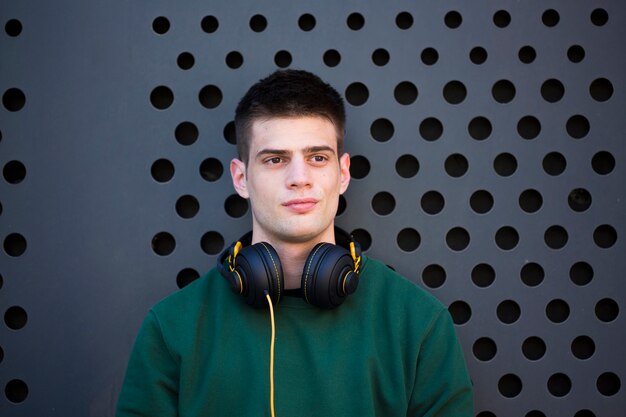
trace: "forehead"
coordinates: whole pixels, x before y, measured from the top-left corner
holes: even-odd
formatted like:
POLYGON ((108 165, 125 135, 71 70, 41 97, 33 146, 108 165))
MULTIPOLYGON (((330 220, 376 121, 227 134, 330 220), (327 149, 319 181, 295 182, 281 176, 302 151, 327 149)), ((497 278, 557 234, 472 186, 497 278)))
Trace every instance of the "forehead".
POLYGON ((337 132, 334 124, 324 117, 314 116, 304 116, 300 117, 280 117, 265 119, 253 120, 250 131, 250 149, 254 153, 260 149, 266 148, 287 149, 295 149, 319 145, 324 145, 331 146, 336 152, 337 148, 337 132))

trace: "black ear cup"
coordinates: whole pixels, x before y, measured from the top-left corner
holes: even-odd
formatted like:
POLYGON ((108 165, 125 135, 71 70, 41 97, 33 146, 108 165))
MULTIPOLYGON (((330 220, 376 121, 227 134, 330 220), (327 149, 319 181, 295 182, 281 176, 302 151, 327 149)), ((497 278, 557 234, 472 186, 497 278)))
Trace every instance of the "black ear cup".
POLYGON ((358 273, 354 272, 355 266, 354 261, 349 251, 341 247, 327 243, 319 243, 311 251, 305 263, 301 280, 301 286, 305 300, 310 304, 326 309, 331 309, 337 307, 343 303, 348 295, 353 293, 358 285, 358 273))
POLYGON ((242 295, 250 306, 257 308, 263 308, 267 307, 267 300, 265 296, 265 291, 270 297, 273 304, 278 304, 284 291, 284 284, 282 267, 277 254, 273 247, 264 241, 241 249, 236 256, 235 266, 228 279, 235 292, 242 295), (241 282, 240 287, 237 282, 241 282))

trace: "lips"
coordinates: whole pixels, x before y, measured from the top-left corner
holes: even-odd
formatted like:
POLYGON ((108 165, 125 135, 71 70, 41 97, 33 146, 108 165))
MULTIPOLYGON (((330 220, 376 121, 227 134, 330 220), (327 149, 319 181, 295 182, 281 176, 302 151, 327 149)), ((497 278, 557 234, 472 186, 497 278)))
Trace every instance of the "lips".
POLYGON ((318 200, 310 198, 305 198, 303 199, 296 199, 290 200, 284 203, 283 202, 283 206, 292 211, 296 213, 301 214, 306 213, 310 211, 315 207, 318 202, 318 200))

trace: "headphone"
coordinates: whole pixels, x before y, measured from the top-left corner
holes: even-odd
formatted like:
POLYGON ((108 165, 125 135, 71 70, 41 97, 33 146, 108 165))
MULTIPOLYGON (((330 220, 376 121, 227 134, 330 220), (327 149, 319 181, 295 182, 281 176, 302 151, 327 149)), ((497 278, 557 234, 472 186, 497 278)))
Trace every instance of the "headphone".
MULTIPOLYGON (((304 265, 301 280, 301 288, 305 302, 323 309, 332 309, 342 304, 347 296, 355 292, 358 286, 361 261, 361 252, 359 244, 345 231, 335 227, 336 245, 324 242, 316 244, 310 252, 304 265)), ((255 308, 267 307, 266 293, 270 297, 273 304, 278 304, 284 292, 284 283, 282 267, 277 252, 268 242, 262 242, 251 245, 252 232, 249 232, 228 248, 220 255, 217 266, 220 273, 229 283, 234 293, 244 296, 247 304, 255 308)))

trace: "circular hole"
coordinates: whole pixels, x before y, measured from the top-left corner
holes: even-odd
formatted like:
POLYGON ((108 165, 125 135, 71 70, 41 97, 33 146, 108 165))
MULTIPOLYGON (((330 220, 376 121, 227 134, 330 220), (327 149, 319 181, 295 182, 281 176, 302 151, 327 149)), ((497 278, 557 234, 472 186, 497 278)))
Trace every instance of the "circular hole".
POLYGON ((472 119, 468 125, 468 131, 471 137, 476 140, 485 140, 491 135, 492 131, 492 124, 486 117, 479 116, 472 119))
POLYGON ((199 134, 198 129, 194 123, 186 121, 181 123, 176 127, 175 132, 175 138, 179 144, 187 146, 195 143, 198 138, 199 134))
POLYGON ((500 28, 504 28, 508 26, 509 25, 511 21, 511 17, 509 13, 505 10, 500 10, 493 14, 493 21, 496 26, 500 28))
POLYGON ((387 64, 389 62, 390 58, 389 52, 386 50, 381 48, 377 48, 372 54, 372 60, 375 65, 379 66, 383 66, 387 64))
POLYGON ((207 85, 200 90, 199 95, 199 100, 202 106, 208 109, 213 109, 217 107, 221 103, 222 99, 222 92, 217 86, 213 85, 207 85))
POLYGON ((505 177, 512 175, 517 169, 517 160, 512 154, 508 153, 500 153, 494 160, 494 169, 498 175, 505 177))
POLYGON ((395 208, 395 199, 391 193, 385 192, 379 192, 373 197, 372 202, 372 207, 375 212, 380 215, 387 215, 391 213, 395 208))
POLYGON ((495 417, 497 416, 493 413, 489 411, 482 411, 475 416, 478 417, 495 417))
POLYGON ((444 22, 447 27, 451 29, 455 29, 459 27, 462 23, 462 17, 460 13, 456 11, 450 11, 445 15, 444 20, 444 22))
POLYGON ((356 242, 358 242, 363 252, 364 251, 368 250, 372 243, 372 239, 370 233, 363 229, 354 229, 351 234, 356 242))
POLYGON ((602 175, 606 175, 612 172, 615 166, 615 159, 612 154, 606 151, 600 151, 595 154, 592 159, 592 167, 594 171, 598 174, 602 175))
POLYGON ((340 62, 341 60, 341 56, 340 54, 337 50, 331 49, 325 52, 323 56, 323 60, 325 64, 329 67, 333 67, 337 66, 340 62))
POLYGON ((243 64, 243 57, 241 53, 237 51, 232 51, 227 54, 225 61, 227 66, 232 69, 236 69, 240 68, 243 64))
POLYGON ((224 239, 220 233, 213 231, 211 231, 204 234, 201 239, 201 247, 204 252, 209 255, 216 255, 220 253, 223 249, 225 244, 224 239))
POLYGON ((424 49, 423 50, 421 54, 421 61, 426 65, 433 65, 438 61, 439 57, 438 51, 432 47, 428 47, 424 49))
POLYGON ((568 47, 567 55, 569 60, 573 63, 578 63, 582 61, 584 59, 585 55, 585 51, 583 47, 579 45, 574 45, 569 48, 568 47))
POLYGON ((477 65, 483 64, 487 59, 488 55, 486 50, 482 47, 475 47, 470 50, 469 58, 470 57, 471 62, 477 65))
POLYGON ((471 308, 469 304, 463 301, 455 301, 449 305, 448 309, 453 320, 456 325, 461 325, 466 323, 470 320, 472 313, 471 308))
POLYGON ((414 176, 418 173, 419 169, 419 161, 412 155, 403 155, 397 160, 395 165, 396 171, 401 177, 406 178, 410 178, 414 176))
POLYGON ((226 199, 224 204, 225 212, 231 217, 235 218, 239 218, 245 215, 248 210, 248 201, 237 194, 232 194, 226 199))
POLYGON ((442 194, 436 191, 430 191, 425 193, 422 197, 420 202, 422 208, 425 213, 432 215, 436 214, 442 211, 445 203, 444 196, 443 198, 442 194))
POLYGON ((444 86, 443 93, 444 98, 448 103, 453 104, 458 104, 462 102, 466 98, 467 94, 467 90, 464 84, 459 81, 455 80, 449 82, 444 86))
POLYGON ((23 381, 18 379, 13 379, 8 382, 5 387, 5 395, 8 401, 12 403, 17 404, 21 403, 25 401, 28 395, 28 388, 27 384, 23 381))
POLYGON ((445 282, 446 278, 446 273, 444 269, 440 265, 432 264, 424 268, 422 272, 422 279, 425 285, 430 288, 438 288, 442 286, 445 282))
POLYGON ((372 123, 370 129, 370 133, 373 139, 379 142, 385 142, 389 140, 393 137, 394 131, 394 126, 392 122, 387 119, 383 118, 379 118, 372 123))
POLYGON ((545 278, 545 274, 544 270, 542 266, 538 264, 533 262, 529 262, 524 265, 520 271, 520 275, 522 282, 526 285, 530 287, 535 287, 541 284, 545 278))
POLYGON ((619 313, 619 307, 616 301, 609 298, 601 299, 595 306, 595 311, 596 317, 600 320, 604 322, 610 322, 616 319, 619 313))
POLYGON ((562 397, 566 395, 570 392, 572 384, 570 378, 566 375, 562 373, 556 373, 550 377, 547 384, 548 390, 553 396, 558 397, 562 397))
POLYGON ((414 20, 411 14, 407 12, 400 12, 396 17, 396 23, 397 27, 403 30, 409 29, 413 24, 414 20))
POLYGON ((20 21, 16 19, 10 19, 5 25, 5 31, 9 37, 16 37, 20 35, 23 29, 22 25, 20 21))
POLYGON ((616 395, 620 391, 621 385, 621 381, 619 377, 615 373, 609 372, 605 372, 599 376, 597 380, 596 385, 598 392, 605 396, 611 396, 616 395))
POLYGON ((555 176, 559 175, 565 171, 566 165, 566 160, 564 156, 558 152, 553 152, 546 154, 543 160, 542 165, 545 172, 551 176, 555 176))
POLYGON ((303 31, 307 32, 313 30, 316 24, 316 20, 314 16, 310 14, 306 13, 308 14, 304 14, 299 18, 298 23, 299 28, 303 31))
POLYGON ((177 59, 177 64, 180 68, 184 70, 188 70, 192 68, 195 63, 195 59, 193 55, 188 52, 184 52, 180 54, 179 55, 177 59))
POLYGON ((176 282, 179 289, 181 289, 188 285, 200 277, 199 273, 195 270, 191 268, 185 268, 178 273, 176 278, 176 282))
POLYGON ((605 9, 599 8, 598 8, 593 10, 590 16, 591 20, 592 23, 597 26, 603 26, 607 23, 609 18, 608 14, 605 9))
POLYGON ((204 17, 201 22, 201 27, 204 32, 209 33, 213 33, 217 30, 219 26, 219 22, 215 16, 213 16, 209 15, 204 17))
POLYGON ((27 313, 22 307, 18 306, 12 306, 5 311, 4 320, 7 327, 13 330, 19 330, 25 327, 27 323, 28 319, 27 313))
POLYGON ((166 109, 171 106, 174 100, 174 96, 172 90, 165 86, 158 86, 152 90, 150 97, 150 101, 152 105, 156 108, 160 110, 166 109))
POLYGON ((539 134, 541 130, 541 125, 539 121, 536 117, 530 115, 521 118, 518 123, 517 128, 518 133, 522 138, 530 140, 531 139, 535 139, 539 134))
POLYGON ((512 374, 506 374, 499 379, 498 385, 498 389, 501 394, 502 395, 507 398, 513 398, 517 396, 521 393, 522 387, 522 382, 520 378, 516 375, 512 374))
POLYGON ((446 243, 449 248, 454 251, 460 251, 466 249, 470 242, 470 236, 468 232, 464 228, 460 227, 455 227, 450 229, 446 235, 446 243))
POLYGON ((541 194, 537 190, 529 189, 524 191, 520 194, 519 201, 519 205, 522 210, 528 213, 534 213, 538 211, 541 207, 543 203, 543 199, 541 194))
POLYGON ((571 347, 572 354, 577 358, 583 360, 589 359, 595 352, 595 344, 593 340, 589 337, 584 335, 576 337, 572 342, 571 347))
POLYGON ((274 61, 277 67, 282 68, 287 68, 292 62, 292 58, 291 53, 285 50, 281 50, 276 53, 274 57, 274 61))
POLYGON ((356 31, 361 29, 364 27, 365 21, 364 16, 359 13, 354 12, 350 14, 347 19, 347 26, 351 29, 356 31))
POLYGON ((253 16, 252 16, 250 20, 249 25, 252 31, 259 33, 264 31, 267 27, 268 22, 266 18, 263 15, 257 14, 253 16))
POLYGON ((495 240, 496 244, 500 249, 505 250, 511 250, 516 247, 519 242, 519 234, 513 227, 507 226, 499 228, 495 235, 495 240))
POLYGON ((552 9, 548 9, 543 12, 542 17, 542 21, 545 26, 549 27, 553 27, 557 25, 559 23, 560 17, 559 13, 556 10, 552 9))
POLYGON ((555 225, 550 227, 545 231, 544 236, 544 240, 547 246, 553 249, 560 249, 564 247, 567 243, 568 239, 568 235, 567 231, 563 227, 558 225, 555 225))
POLYGON ((553 103, 557 102, 563 98, 565 91, 563 84, 559 80, 553 79, 548 79, 542 84, 541 89, 541 97, 548 102, 553 103))
POLYGON ((471 274, 471 278, 473 283, 480 288, 484 288, 488 287, 494 283, 495 279, 495 271, 491 265, 484 263, 482 263, 477 265, 472 269, 471 274))
POLYGON ((492 95, 495 100, 499 103, 505 104, 511 102, 515 96, 516 91, 515 87, 511 81, 505 80, 499 80, 493 85, 492 90, 492 95))
POLYGON ((163 16, 162 16, 155 18, 153 21, 152 27, 155 33, 160 34, 164 34, 169 31, 170 27, 170 23, 168 19, 163 16))
POLYGON ((26 98, 24 93, 20 89, 16 88, 10 88, 3 93, 2 101, 4 106, 8 111, 15 112, 21 110, 24 106, 26 102, 26 98))
POLYGON ((365 156, 357 155, 350 158, 351 163, 350 164, 350 173, 351 177, 357 179, 361 179, 365 177, 369 174, 370 169, 370 165, 369 161, 365 156))
POLYGON ((521 48, 518 52, 518 57, 521 62, 525 64, 529 64, 533 62, 536 58, 536 53, 535 49, 531 46, 526 45, 521 48))
POLYGON ((209 158, 204 160, 201 164, 199 169, 201 177, 207 181, 212 182, 216 181, 222 177, 223 171, 223 166, 221 162, 217 159, 213 158, 209 158))
POLYGON ((6 181, 11 184, 19 184, 25 179, 26 175, 26 169, 23 163, 19 161, 14 160, 5 164, 3 171, 3 176, 6 181))
POLYGON ((394 96, 396 100, 399 104, 405 105, 409 105, 413 103, 417 99, 418 95, 418 90, 416 86, 412 83, 408 81, 405 81, 400 83, 395 87, 394 92, 394 96))
POLYGON ((428 141, 434 141, 440 138, 443 132, 443 126, 441 122, 436 118, 432 117, 428 117, 421 122, 419 128, 419 132, 422 138, 428 141))
POLYGON ((347 206, 347 203, 345 198, 342 194, 341 196, 340 194, 338 202, 338 206, 336 216, 340 216, 345 210, 347 206))
POLYGON ((533 336, 524 340, 522 344, 522 353, 527 359, 535 361, 541 359, 545 355, 546 351, 546 344, 540 337, 533 336))
POLYGON ((589 90, 591 95, 593 99, 597 101, 602 102, 609 100, 613 94, 614 89, 612 83, 608 79, 604 78, 598 78, 591 83, 589 90))
POLYGON ((469 202, 471 209, 478 214, 484 214, 488 212, 492 209, 494 202, 493 196, 489 192, 485 190, 476 190, 471 196, 469 202))
POLYGON ((27 242, 24 236, 18 233, 14 233, 7 235, 4 241, 4 249, 6 254, 13 257, 17 257, 22 256, 25 252, 27 248, 27 242))
POLYGON ((580 261, 572 265, 569 272, 569 275, 572 282, 577 285, 582 286, 589 284, 593 280, 594 272, 592 266, 586 262, 580 261))
POLYGON ((179 216, 185 219, 193 218, 198 213, 199 209, 199 202, 194 196, 190 195, 184 195, 179 198, 176 203, 176 211, 179 216))
POLYGON ((497 305, 497 316, 500 321, 505 324, 511 324, 517 321, 521 315, 521 311, 519 305, 515 301, 511 300, 506 300, 497 305))
POLYGON ((594 413, 593 412, 589 410, 583 409, 584 410, 580 410, 573 416, 576 417, 596 417, 594 413))
POLYGON ((617 232, 612 226, 608 225, 602 225, 597 227, 594 231, 593 238, 596 245, 601 248, 608 248, 612 247, 615 243, 617 239, 617 232))
POLYGON ((591 127, 589 124, 589 120, 583 115, 578 114, 569 118, 566 125, 567 132, 572 138, 576 139, 580 139, 585 137, 589 131, 591 127))
POLYGON ((576 188, 569 193, 568 198, 568 203, 571 209, 577 212, 582 212, 587 210, 590 206, 592 202, 592 198, 590 194, 586 189, 580 188, 576 188))
POLYGON ((421 242, 421 237, 418 231, 412 228, 405 228, 400 231, 397 236, 397 243, 400 248, 404 251, 409 252, 415 251, 419 246, 421 242))
POLYGON ((359 106, 364 104, 368 100, 369 96, 369 92, 367 87, 362 83, 358 82, 354 82, 347 87, 345 93, 346 100, 353 106, 359 106))
POLYGON ((444 164, 445 169, 446 173, 452 177, 457 178, 463 176, 467 172, 468 168, 468 161, 463 155, 459 154, 451 154, 446 160, 444 164))
POLYGON ((168 181, 172 179, 174 175, 175 171, 174 165, 170 161, 166 159, 159 159, 152 164, 151 170, 151 174, 153 178, 158 182, 163 183, 168 181))
POLYGON ((488 361, 494 358, 497 352, 497 346, 495 342, 491 339, 487 337, 481 337, 475 341, 472 348, 474 356, 481 361, 488 361))
POLYGON ((568 304, 564 300, 558 299, 550 301, 546 307, 546 315, 549 320, 554 323, 561 323, 567 320, 570 314, 570 309, 568 304))
POLYGON ((161 232, 156 234, 153 238, 151 243, 153 251, 158 255, 163 256, 169 255, 174 251, 176 244, 174 237, 170 233, 166 232, 161 232))

